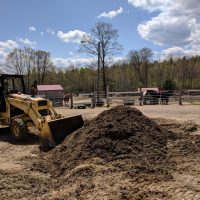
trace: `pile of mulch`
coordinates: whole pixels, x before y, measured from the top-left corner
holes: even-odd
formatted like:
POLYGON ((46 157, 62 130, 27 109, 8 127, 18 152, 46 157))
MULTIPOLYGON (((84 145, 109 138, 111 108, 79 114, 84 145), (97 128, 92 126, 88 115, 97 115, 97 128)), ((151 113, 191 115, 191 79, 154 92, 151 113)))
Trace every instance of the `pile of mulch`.
POLYGON ((103 112, 91 121, 86 123, 85 126, 66 137, 66 139, 54 149, 49 152, 43 154, 40 158, 36 160, 31 169, 40 174, 44 174, 48 179, 48 183, 46 187, 46 193, 41 192, 42 196, 40 197, 42 200, 67 199, 76 199, 80 200, 85 199, 133 199, 137 200, 144 199, 161 199, 165 200, 170 199, 169 195, 158 188, 151 189, 151 185, 159 185, 164 182, 172 181, 173 179, 171 172, 176 166, 175 161, 172 163, 168 154, 169 142, 177 138, 176 134, 162 127, 152 120, 143 115, 139 110, 129 107, 119 106, 103 112))
POLYGON ((176 136, 171 132, 162 128, 153 121, 146 117, 138 109, 122 106, 118 106, 114 108, 103 112, 85 126, 73 133, 64 140, 62 144, 59 145, 54 149, 45 155, 40 162, 34 164, 34 167, 44 172, 52 172, 52 174, 61 175, 67 170, 71 170, 72 169, 83 161, 97 157, 102 159, 106 162, 113 162, 118 163, 119 167, 132 168, 139 170, 148 170, 152 171, 160 167, 159 165, 165 165, 166 157, 166 146, 168 139, 172 139, 176 136), (122 166, 117 162, 121 160, 127 160, 126 165, 122 166))
POLYGON ((145 116, 137 109, 123 106, 119 106, 103 112, 85 126, 70 135, 59 145, 54 149, 43 156, 38 162, 33 165, 33 169, 41 171, 45 173, 49 173, 53 176, 59 177, 73 169, 75 167, 89 159, 99 158, 105 163, 109 163, 117 168, 128 171, 134 171, 134 173, 162 173, 167 162, 166 153, 167 151, 166 146, 168 139, 175 138, 175 134, 164 129, 145 116))

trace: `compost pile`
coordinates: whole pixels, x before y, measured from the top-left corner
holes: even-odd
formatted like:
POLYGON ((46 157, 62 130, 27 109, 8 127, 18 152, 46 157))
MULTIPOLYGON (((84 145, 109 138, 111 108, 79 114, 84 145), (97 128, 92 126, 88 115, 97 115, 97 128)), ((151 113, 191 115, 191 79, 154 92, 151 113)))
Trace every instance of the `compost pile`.
POLYGON ((43 172, 50 172, 54 176, 60 176, 89 159, 100 158, 102 162, 111 164, 114 166, 127 171, 154 173, 158 173, 162 171, 167 162, 166 157, 166 143, 169 138, 174 137, 173 133, 163 129, 153 121, 146 117, 138 109, 122 106, 118 106, 114 108, 103 112, 86 125, 66 138, 62 143, 43 157, 41 161, 34 165, 34 168, 43 172))

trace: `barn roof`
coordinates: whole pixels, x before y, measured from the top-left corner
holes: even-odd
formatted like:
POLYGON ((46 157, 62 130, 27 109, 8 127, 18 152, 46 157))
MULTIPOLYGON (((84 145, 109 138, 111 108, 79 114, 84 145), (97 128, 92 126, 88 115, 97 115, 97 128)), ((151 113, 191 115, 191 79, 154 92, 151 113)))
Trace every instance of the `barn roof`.
POLYGON ((39 91, 63 91, 64 90, 62 86, 60 85, 37 85, 38 92, 39 91))
MULTIPOLYGON (((141 88, 141 89, 142 92, 146 92, 147 90, 151 90, 159 92, 159 88, 157 87, 153 88, 153 87, 149 88, 141 88)), ((139 91, 140 91, 139 87, 138 90, 139 91)))

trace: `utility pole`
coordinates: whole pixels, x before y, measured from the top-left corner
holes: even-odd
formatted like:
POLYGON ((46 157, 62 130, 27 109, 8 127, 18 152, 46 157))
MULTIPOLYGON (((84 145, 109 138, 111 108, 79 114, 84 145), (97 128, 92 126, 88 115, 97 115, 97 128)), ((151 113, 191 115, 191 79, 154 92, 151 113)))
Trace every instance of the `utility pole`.
POLYGON ((100 62, 101 50, 100 52, 101 48, 100 50, 101 46, 99 45, 101 45, 99 41, 98 43, 98 59, 97 74, 97 100, 99 100, 99 96, 100 84, 100 62))

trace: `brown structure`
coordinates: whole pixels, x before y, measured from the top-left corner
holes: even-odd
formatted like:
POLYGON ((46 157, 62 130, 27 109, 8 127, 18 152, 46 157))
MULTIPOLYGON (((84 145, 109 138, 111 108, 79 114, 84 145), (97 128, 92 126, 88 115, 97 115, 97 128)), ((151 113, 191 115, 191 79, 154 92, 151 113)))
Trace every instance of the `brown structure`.
POLYGON ((54 106, 63 106, 63 102, 64 90, 62 86, 60 85, 37 85, 38 95, 42 97, 44 97, 52 101, 54 106))

